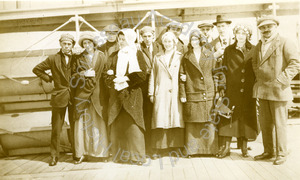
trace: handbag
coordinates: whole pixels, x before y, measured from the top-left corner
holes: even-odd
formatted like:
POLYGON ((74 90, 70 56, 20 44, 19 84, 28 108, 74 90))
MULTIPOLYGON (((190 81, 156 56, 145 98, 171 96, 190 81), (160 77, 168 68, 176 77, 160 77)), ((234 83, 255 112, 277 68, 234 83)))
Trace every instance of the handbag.
POLYGON ((233 105, 231 109, 222 102, 222 97, 219 97, 215 105, 215 109, 218 115, 219 115, 227 119, 232 119, 232 115, 234 111, 235 107, 235 105, 234 107, 233 105))

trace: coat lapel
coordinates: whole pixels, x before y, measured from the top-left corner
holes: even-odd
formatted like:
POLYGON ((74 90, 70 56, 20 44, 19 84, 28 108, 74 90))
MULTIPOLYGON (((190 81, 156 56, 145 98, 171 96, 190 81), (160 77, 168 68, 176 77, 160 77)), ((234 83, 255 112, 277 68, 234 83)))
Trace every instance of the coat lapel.
MULTIPOLYGON (((268 59, 272 53, 276 50, 280 43, 279 42, 278 36, 279 37, 278 35, 277 38, 275 38, 269 47, 266 53, 262 58, 262 61, 260 61, 260 65, 262 65, 267 59, 268 61, 268 59)), ((260 53, 261 51, 261 43, 260 45, 260 53)))
POLYGON ((150 68, 152 67, 152 62, 149 61, 153 59, 152 58, 148 49, 147 47, 146 49, 146 45, 143 43, 141 47, 143 54, 145 54, 146 57, 144 58, 146 63, 149 69, 150 68))
MULTIPOLYGON (((63 64, 62 59, 63 54, 60 52, 56 55, 58 57, 56 58, 55 59, 55 63, 57 68, 60 72, 64 78, 66 81, 67 79, 64 72, 62 68, 62 62, 63 64)), ((70 59, 71 61, 71 58, 70 59)))
MULTIPOLYGON (((198 63, 194 54, 195 53, 190 52, 187 58, 191 63, 193 65, 197 68, 197 70, 201 72, 202 74, 202 71, 199 64, 198 63)), ((202 52, 201 54, 200 61, 202 58, 202 52)))

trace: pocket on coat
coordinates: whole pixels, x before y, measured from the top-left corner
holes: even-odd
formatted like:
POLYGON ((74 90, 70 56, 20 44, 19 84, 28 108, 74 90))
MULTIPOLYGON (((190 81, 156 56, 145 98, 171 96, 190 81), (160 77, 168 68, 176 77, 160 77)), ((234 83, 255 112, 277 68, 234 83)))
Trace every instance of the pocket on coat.
POLYGON ((184 119, 189 119, 191 117, 192 109, 192 102, 187 102, 183 104, 183 111, 184 119))

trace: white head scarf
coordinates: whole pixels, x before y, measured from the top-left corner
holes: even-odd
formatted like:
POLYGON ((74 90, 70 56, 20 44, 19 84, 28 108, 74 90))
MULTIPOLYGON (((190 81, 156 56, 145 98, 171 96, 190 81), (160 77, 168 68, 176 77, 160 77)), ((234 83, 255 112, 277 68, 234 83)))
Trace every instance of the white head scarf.
POLYGON ((116 70, 116 75, 117 77, 121 77, 125 76, 127 69, 129 74, 135 72, 141 72, 141 70, 139 66, 136 54, 137 50, 135 43, 136 37, 136 33, 131 29, 123 29, 120 31, 124 34, 126 42, 128 43, 128 46, 122 48, 118 53, 118 58, 116 70))

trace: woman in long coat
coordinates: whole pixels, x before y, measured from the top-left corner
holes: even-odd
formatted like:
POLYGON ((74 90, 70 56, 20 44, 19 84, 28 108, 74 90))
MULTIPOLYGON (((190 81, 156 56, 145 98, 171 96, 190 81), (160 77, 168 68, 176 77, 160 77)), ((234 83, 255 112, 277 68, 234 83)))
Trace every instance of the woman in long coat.
POLYGON ((256 114, 256 100, 251 96, 255 78, 252 68, 251 59, 252 51, 254 46, 249 41, 251 34, 251 30, 247 26, 241 25, 237 25, 234 29, 234 33, 236 37, 236 42, 225 49, 223 63, 227 70, 224 72, 226 83, 225 88, 221 90, 220 95, 225 93, 225 97, 229 98, 229 108, 236 106, 231 119, 222 118, 219 125, 219 136, 222 142, 218 155, 218 157, 222 158, 230 154, 230 145, 232 137, 237 137, 241 144, 242 155, 248 158, 247 143, 250 140, 255 140, 259 132, 258 124, 256 114))
POLYGON ((95 45, 93 41, 95 36, 90 32, 83 32, 80 37, 79 45, 86 49, 76 59, 76 71, 71 80, 71 85, 75 86, 74 107, 75 131, 74 129, 75 137, 75 151, 77 159, 75 162, 77 164, 82 162, 86 155, 104 158, 109 156, 105 149, 108 147, 108 140, 106 126, 107 118, 106 111, 107 93, 102 75, 105 64, 105 55, 100 51, 95 49, 95 45))
POLYGON ((182 105, 179 99, 179 94, 178 81, 179 71, 182 54, 176 50, 177 39, 172 32, 167 32, 162 36, 162 40, 164 51, 160 52, 155 56, 149 82, 149 94, 151 102, 153 102, 152 131, 151 138, 152 144, 152 148, 157 150, 180 147, 183 147, 184 143, 184 125, 182 115, 182 105))
POLYGON ((140 85, 146 80, 145 67, 142 67, 139 63, 136 56, 137 50, 135 45, 136 33, 131 29, 122 29, 118 34, 118 41, 120 50, 112 54, 108 60, 110 63, 107 68, 106 77, 106 83, 109 88, 110 95, 109 99, 108 124, 111 128, 111 139, 113 160, 116 162, 130 163, 142 165, 145 161, 145 142, 144 138, 145 126, 143 116, 143 97, 140 85))
POLYGON ((213 55, 213 52, 205 47, 205 37, 198 31, 193 31, 190 36, 189 43, 189 50, 183 57, 180 72, 180 100, 184 103, 183 107, 185 126, 185 149, 189 155, 204 154, 216 154, 218 147, 216 128, 215 124, 212 121, 213 116, 212 114, 213 102, 215 95, 214 70, 216 62, 213 55))

